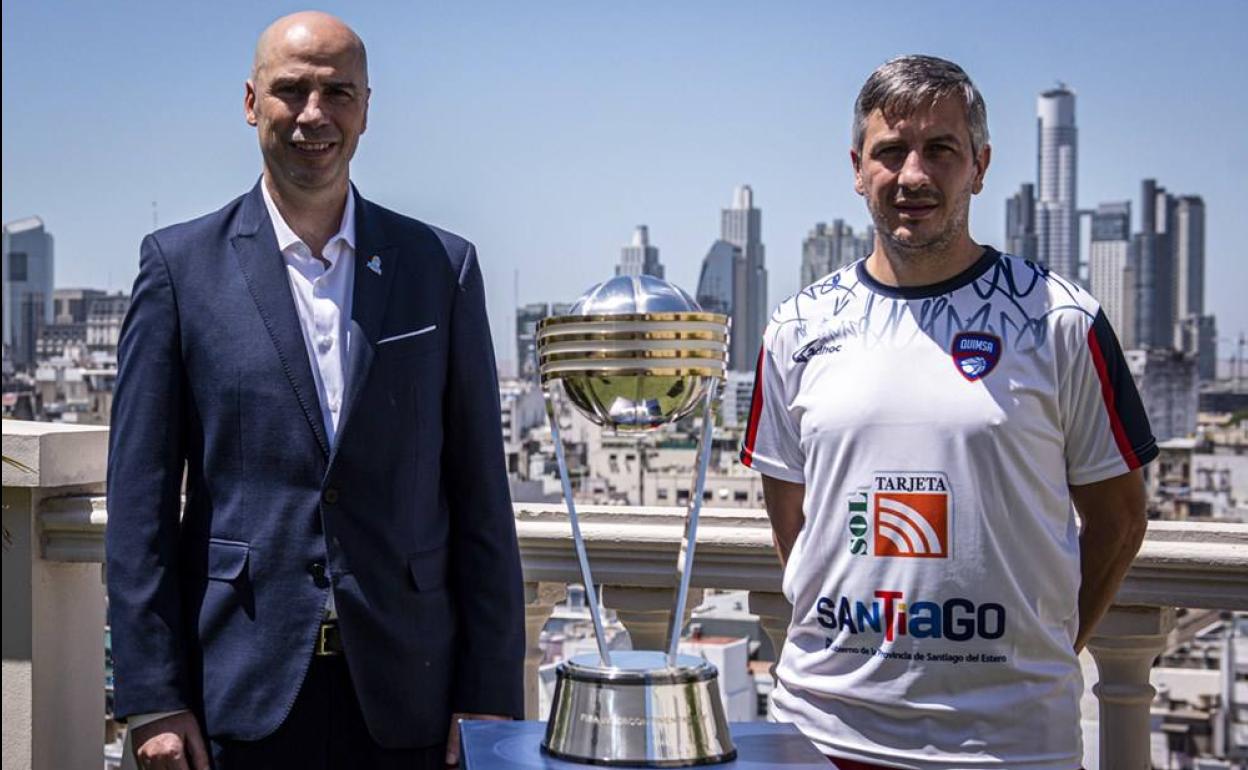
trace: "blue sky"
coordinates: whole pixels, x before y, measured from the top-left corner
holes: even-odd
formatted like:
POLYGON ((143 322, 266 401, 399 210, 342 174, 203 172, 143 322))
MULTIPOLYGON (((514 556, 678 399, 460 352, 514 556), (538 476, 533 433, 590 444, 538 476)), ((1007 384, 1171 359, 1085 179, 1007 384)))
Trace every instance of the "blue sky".
MULTIPOLYGON (((856 90, 875 66, 897 54, 922 51, 955 59, 967 69, 986 97, 995 159, 972 211, 972 232, 982 242, 1002 245, 1005 198, 1035 175, 1035 94, 1062 79, 1078 93, 1080 207, 1137 197, 1140 179, 1149 175, 1174 192, 1201 194, 1207 203, 1207 305, 1225 339, 1248 329, 1248 254, 1233 230, 1248 192, 1248 95, 1239 75, 1248 1, 1047 3, 930 3, 537 2, 524 3, 329 3, 322 7, 352 23, 369 47, 373 93, 369 127, 354 162, 353 177, 367 198, 470 237, 481 250, 499 358, 509 359, 517 270, 519 301, 568 300, 609 275, 635 224, 648 224, 670 278, 690 290, 736 184, 750 183, 762 212, 772 303, 797 289, 802 239, 815 222, 841 218, 858 228, 868 222, 865 206, 852 191, 847 153, 850 116, 856 90)), ((254 133, 242 120, 242 95, 255 37, 275 17, 304 6, 292 3, 12 2, 3 5, 3 220, 39 214, 56 238, 57 285, 129 288, 137 269, 138 243, 152 229, 154 200, 162 226, 214 210, 250 187, 261 168, 254 133)))

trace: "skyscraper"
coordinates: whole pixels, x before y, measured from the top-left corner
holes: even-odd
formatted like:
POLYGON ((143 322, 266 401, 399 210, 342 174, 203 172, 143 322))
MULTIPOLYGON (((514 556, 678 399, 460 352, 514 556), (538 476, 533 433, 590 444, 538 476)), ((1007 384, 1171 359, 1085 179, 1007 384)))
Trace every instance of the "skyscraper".
POLYGON ((1079 242, 1077 204, 1077 131, 1075 121, 1075 94, 1063 85, 1058 87, 1044 92, 1039 96, 1037 105, 1038 151, 1037 161, 1038 197, 1036 208, 1037 260, 1071 281, 1079 277, 1079 242))
POLYGON ((1172 296, 1173 286, 1173 267, 1167 232, 1172 208, 1172 198, 1152 179, 1144 179, 1141 183, 1140 231, 1132 238, 1137 261, 1137 297, 1136 344, 1142 348, 1161 348, 1170 346, 1174 319, 1172 296))
POLYGON ((1131 224, 1130 201, 1100 204, 1092 216, 1089 262, 1089 289, 1097 299, 1123 347, 1128 349, 1136 347, 1135 338, 1136 272, 1130 229, 1131 224))
POLYGON ((869 255, 873 247, 874 233, 873 228, 869 226, 864 234, 858 235, 840 219, 836 219, 830 226, 823 222, 816 223, 803 243, 800 286, 808 286, 823 277, 861 258, 869 255))
POLYGON ((632 276, 647 275, 660 279, 664 278, 664 269, 659 260, 659 252, 658 248, 650 244, 647 225, 638 225, 635 230, 630 243, 622 248, 620 262, 616 269, 615 274, 632 276))
POLYGON ((569 315, 575 303, 552 303, 538 302, 520 306, 516 310, 516 375, 522 379, 537 380, 539 370, 536 349, 536 330, 538 322, 549 316, 569 315))
POLYGON ((1034 262, 1038 257, 1036 225, 1036 204, 1033 184, 1025 183, 1020 186, 1019 192, 1006 200, 1006 239, 1005 250, 1009 253, 1034 262))
POLYGON ((733 277, 732 337, 729 358, 729 368, 740 371, 752 370, 760 347, 769 309, 767 302, 767 275, 764 256, 764 246, 761 240, 761 210, 754 207, 753 193, 750 186, 742 185, 735 190, 732 208, 721 210, 721 239, 736 246, 741 252, 734 264, 733 277))
POLYGON ((1204 250, 1205 211, 1203 200, 1199 195, 1174 196, 1152 178, 1141 181, 1141 207, 1140 230, 1133 239, 1138 264, 1137 301, 1137 344, 1143 348, 1170 348, 1196 358, 1201 379, 1212 379, 1216 373, 1216 323, 1214 317, 1204 315, 1204 250))
POLYGON ((1174 348, 1176 344, 1176 325, 1185 315, 1199 314, 1203 309, 1203 203, 1185 205, 1183 232, 1180 232, 1180 200, 1151 178, 1141 182, 1141 229, 1136 238, 1140 277, 1138 291, 1140 346, 1152 348, 1174 348), (1195 265, 1199 266, 1198 276, 1193 280, 1189 270, 1195 265), (1179 264, 1181 250, 1186 264, 1182 269, 1179 264), (1182 234, 1187 234, 1188 243, 1180 245, 1182 234), (1200 288, 1195 292, 1189 291, 1193 283, 1200 288))
POLYGON ((726 241, 717 239, 712 245, 703 261, 696 292, 696 300, 704 311, 733 315, 733 285, 735 265, 741 260, 741 249, 726 241))
POLYGON ((1 267, 3 278, 3 341, 10 351, 10 359, 15 366, 29 366, 34 363, 38 336, 43 326, 53 322, 53 286, 54 264, 53 238, 45 229, 43 221, 37 216, 11 222, 3 226, 3 263, 1 267))
POLYGON ((1204 314, 1204 250, 1205 210, 1203 200, 1199 195, 1185 195, 1177 197, 1174 208, 1174 226, 1170 240, 1174 270, 1174 293, 1173 304, 1175 311, 1173 342, 1175 349, 1196 357, 1200 380, 1210 381, 1216 378, 1216 320, 1204 314))
POLYGON ((516 371, 519 378, 534 380, 537 378, 538 370, 536 351, 536 324, 550 313, 547 303, 528 303, 516 309, 516 371))
POLYGON ((1192 316, 1198 317, 1204 314, 1204 255, 1205 208, 1202 197, 1196 195, 1185 195, 1177 198, 1175 212, 1175 226, 1173 236, 1171 240, 1174 260, 1175 304, 1176 319, 1182 319, 1192 316))

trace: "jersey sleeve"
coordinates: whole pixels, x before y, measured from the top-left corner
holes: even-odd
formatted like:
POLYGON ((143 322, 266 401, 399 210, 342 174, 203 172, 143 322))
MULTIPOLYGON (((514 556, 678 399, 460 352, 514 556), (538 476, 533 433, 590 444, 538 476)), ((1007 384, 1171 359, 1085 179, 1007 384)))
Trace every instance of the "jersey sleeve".
POLYGON ((789 408, 781 370, 776 364, 773 352, 764 344, 760 349, 755 375, 749 418, 745 435, 740 452, 740 460, 744 465, 765 475, 794 483, 805 483, 804 466, 805 456, 800 444, 800 433, 789 408))
POLYGON ((1072 340, 1070 347, 1072 363, 1062 380, 1061 402, 1065 440, 1065 455, 1068 483, 1074 485, 1090 484, 1124 474, 1153 460, 1159 451, 1140 397, 1117 339, 1104 313, 1099 309, 1082 340, 1072 340))

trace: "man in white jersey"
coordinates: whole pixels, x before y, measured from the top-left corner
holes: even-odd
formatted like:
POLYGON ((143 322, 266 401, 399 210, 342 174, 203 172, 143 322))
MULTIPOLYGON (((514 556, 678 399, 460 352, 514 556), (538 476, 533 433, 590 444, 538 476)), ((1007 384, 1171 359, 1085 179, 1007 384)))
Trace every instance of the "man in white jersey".
POLYGON ((1146 519, 1140 467, 1158 452, 1117 341, 1096 300, 1072 282, 1039 266, 975 243, 967 227, 970 197, 980 191, 991 155, 983 99, 961 67, 935 57, 907 56, 883 64, 866 82, 856 102, 852 157, 856 191, 865 198, 877 231, 873 254, 811 285, 779 305, 764 335, 742 461, 763 474, 766 503, 784 568, 783 590, 794 607, 771 705, 776 719, 793 722, 841 768, 994 768, 1066 770, 1080 766, 1079 701, 1083 688, 1077 655, 1108 606, 1143 538, 1146 519))

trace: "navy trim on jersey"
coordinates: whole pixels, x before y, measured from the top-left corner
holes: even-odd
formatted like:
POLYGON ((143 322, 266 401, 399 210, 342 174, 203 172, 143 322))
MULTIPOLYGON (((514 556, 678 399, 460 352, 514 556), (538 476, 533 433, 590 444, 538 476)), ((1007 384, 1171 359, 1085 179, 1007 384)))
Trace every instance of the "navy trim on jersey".
POLYGON ((857 278, 872 291, 885 296, 907 299, 917 299, 928 298, 950 293, 971 283, 990 269, 1001 256, 999 252, 990 246, 985 246, 983 255, 971 266, 957 275, 938 283, 921 286, 887 286, 871 276, 866 268, 866 259, 860 260, 856 266, 857 278))
POLYGON ((1101 385, 1102 393, 1116 443, 1129 469, 1133 470, 1155 459, 1159 451, 1140 397, 1128 368, 1117 339, 1103 310, 1098 312, 1088 332, 1088 345, 1101 385))

